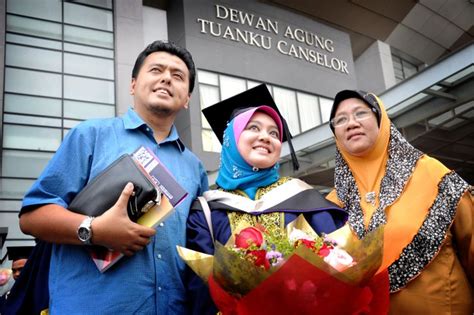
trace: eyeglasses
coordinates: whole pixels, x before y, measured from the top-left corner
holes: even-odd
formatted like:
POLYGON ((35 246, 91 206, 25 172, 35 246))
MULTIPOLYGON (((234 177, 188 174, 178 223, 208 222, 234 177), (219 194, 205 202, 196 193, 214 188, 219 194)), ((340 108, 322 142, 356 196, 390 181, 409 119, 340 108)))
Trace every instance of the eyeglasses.
MULTIPOLYGON (((346 126, 350 119, 349 115, 345 114, 342 114, 337 116, 330 120, 330 124, 335 128, 346 126)), ((360 109, 362 110, 358 110, 351 114, 355 121, 359 122, 370 118, 373 111, 374 110, 366 109, 360 109)))

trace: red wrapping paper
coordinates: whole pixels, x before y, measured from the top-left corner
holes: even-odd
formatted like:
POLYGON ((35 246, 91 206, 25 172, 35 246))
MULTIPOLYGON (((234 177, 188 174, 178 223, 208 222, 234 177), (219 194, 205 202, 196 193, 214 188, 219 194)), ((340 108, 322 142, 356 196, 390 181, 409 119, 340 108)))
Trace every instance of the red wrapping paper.
POLYGON ((292 255, 279 270, 274 273, 247 294, 241 297, 233 296, 223 289, 212 275, 208 278, 210 291, 215 304, 224 315, 269 314, 345 314, 387 314, 389 305, 389 284, 387 271, 378 274, 363 286, 353 285, 337 279, 316 267, 297 255, 292 255))

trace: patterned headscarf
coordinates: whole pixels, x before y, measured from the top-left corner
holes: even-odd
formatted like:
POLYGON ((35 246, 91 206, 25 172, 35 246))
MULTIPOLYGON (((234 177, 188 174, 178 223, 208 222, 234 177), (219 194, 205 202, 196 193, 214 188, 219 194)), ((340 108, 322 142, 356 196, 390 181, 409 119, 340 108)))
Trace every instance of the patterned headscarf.
POLYGON ((345 208, 349 213, 349 225, 361 238, 380 225, 384 225, 384 248, 383 261, 380 270, 389 269, 391 292, 396 292, 417 276, 428 265, 438 252, 454 219, 457 206, 468 185, 465 181, 438 161, 411 146, 390 121, 383 104, 380 99, 373 95, 380 107, 381 115, 380 129, 376 142, 370 151, 362 157, 354 156, 345 150, 343 145, 336 139, 337 146, 335 176, 335 189, 326 198, 345 208))
POLYGON ((241 134, 248 122, 256 111, 261 111, 271 116, 276 123, 279 129, 280 135, 282 135, 282 123, 277 113, 271 108, 267 106, 262 106, 250 109, 240 114, 232 119, 224 132, 221 155, 220 167, 216 183, 222 188, 226 190, 234 190, 238 189, 244 191, 253 200, 258 188, 267 186, 275 182, 280 178, 278 172, 279 166, 278 162, 270 168, 256 170, 244 160, 239 151, 237 145, 241 134))

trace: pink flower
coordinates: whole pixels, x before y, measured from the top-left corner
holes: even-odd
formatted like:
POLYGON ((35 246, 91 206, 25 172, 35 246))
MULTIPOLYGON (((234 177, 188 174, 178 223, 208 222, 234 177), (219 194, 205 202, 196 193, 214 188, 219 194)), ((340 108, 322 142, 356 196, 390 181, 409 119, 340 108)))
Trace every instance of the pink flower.
POLYGON ((10 277, 11 271, 10 271, 6 269, 0 269, 0 286, 2 286, 6 284, 9 281, 10 277))
POLYGON ((328 255, 324 257, 324 261, 332 267, 338 271, 341 272, 355 264, 352 257, 344 250, 336 247, 330 250, 328 255))
POLYGON ((254 245, 259 248, 262 245, 263 241, 263 237, 262 232, 258 229, 254 227, 247 227, 235 235, 235 244, 237 248, 240 248, 247 249, 249 246, 254 245))
POLYGON ((282 253, 279 253, 281 252, 270 250, 272 251, 267 252, 266 255, 266 259, 270 262, 271 266, 275 266, 283 262, 284 259, 282 253))

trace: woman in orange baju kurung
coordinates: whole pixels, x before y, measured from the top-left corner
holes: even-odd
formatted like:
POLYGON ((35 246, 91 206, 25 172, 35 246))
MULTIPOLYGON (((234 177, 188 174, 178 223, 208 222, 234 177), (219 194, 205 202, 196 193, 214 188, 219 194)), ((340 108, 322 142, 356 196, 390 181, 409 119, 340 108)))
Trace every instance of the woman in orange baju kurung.
POLYGON ((457 174, 450 170, 437 160, 416 149, 407 142, 391 123, 381 101, 375 95, 346 90, 337 93, 331 113, 331 128, 335 134, 337 147, 335 177, 335 189, 328 195, 328 199, 346 208, 349 213, 348 223, 359 238, 380 225, 385 225, 383 264, 379 270, 388 268, 390 279, 390 314, 472 314, 474 310, 473 301, 474 267, 474 210, 468 184, 457 174))

